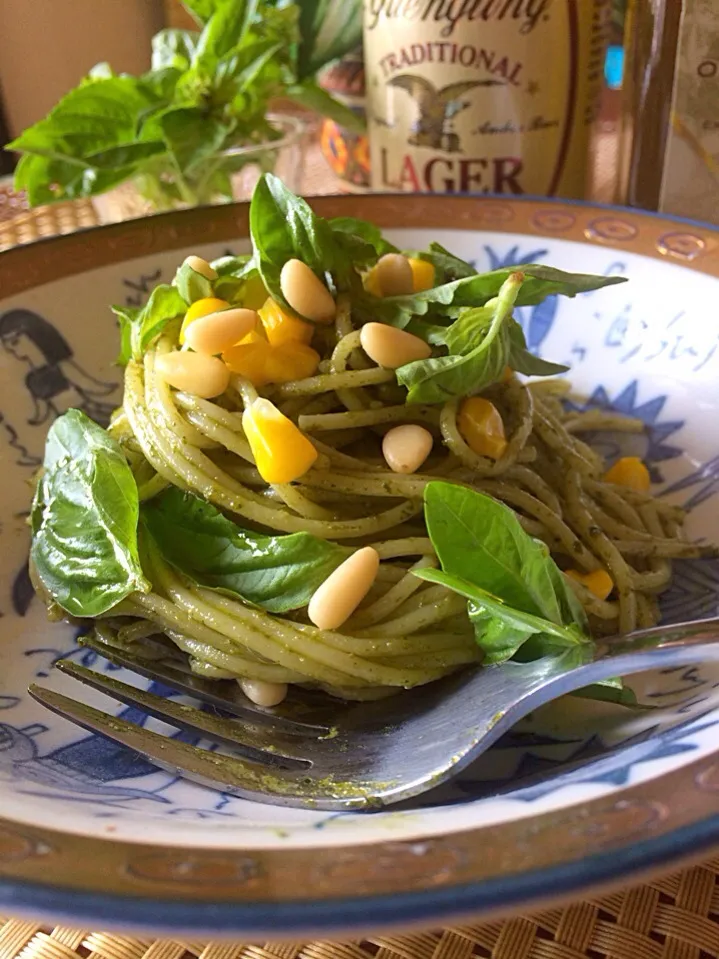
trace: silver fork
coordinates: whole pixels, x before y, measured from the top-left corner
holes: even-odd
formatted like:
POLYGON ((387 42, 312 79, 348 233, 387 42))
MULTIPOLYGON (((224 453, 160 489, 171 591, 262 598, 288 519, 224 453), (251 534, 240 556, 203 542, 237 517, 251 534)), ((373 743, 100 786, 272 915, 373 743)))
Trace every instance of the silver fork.
POLYGON ((486 750, 515 723, 540 706, 605 678, 719 659, 719 617, 641 631, 569 650, 560 655, 527 664, 511 663, 459 672, 438 682, 371 703, 343 703, 309 693, 270 710, 258 708, 243 696, 235 682, 206 681, 191 674, 176 661, 139 646, 130 651, 87 636, 81 642, 111 662, 161 683, 204 704, 203 710, 152 694, 65 659, 55 664, 62 673, 213 745, 204 748, 149 730, 43 687, 32 685, 28 693, 47 708, 83 727, 133 749, 159 767, 206 786, 256 801, 324 810, 376 809, 421 794, 454 776, 486 750))

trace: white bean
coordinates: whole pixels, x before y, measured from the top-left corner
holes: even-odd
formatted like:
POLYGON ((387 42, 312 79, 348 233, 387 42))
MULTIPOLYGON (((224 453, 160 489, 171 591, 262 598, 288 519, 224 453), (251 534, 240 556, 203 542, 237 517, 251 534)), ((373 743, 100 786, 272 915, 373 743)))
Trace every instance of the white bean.
POLYGON ((262 707, 269 708, 280 704, 286 698, 288 690, 287 684, 281 683, 273 683, 264 681, 248 679, 240 679, 238 682, 244 694, 254 703, 262 707))
POLYGON ((425 341, 414 335, 383 323, 372 322, 364 325, 361 330, 360 337, 361 346, 370 358, 380 366, 391 369, 395 369, 410 362, 429 358, 431 354, 431 348, 425 341))
POLYGON ((185 331, 185 344, 197 352, 212 355, 221 353, 235 345, 256 327, 259 319, 257 311, 241 308, 235 308, 205 315, 192 322, 185 331))
POLYGON ((301 315, 315 322, 328 324, 334 320, 336 312, 336 304, 328 289, 305 263, 297 259, 291 259, 284 264, 280 277, 280 286, 283 296, 291 308, 301 315))
POLYGON ((424 427, 414 424, 404 424, 391 429, 385 434, 382 444, 383 455, 390 469, 395 472, 408 474, 413 473, 424 463, 432 449, 434 441, 432 434, 424 427))
POLYGON ((187 265, 195 272, 203 276, 212 282, 218 278, 218 274, 214 269, 204 258, 194 255, 189 255, 184 261, 183 265, 187 265))
POLYGON ((376 264, 377 277, 383 296, 395 296, 411 294, 414 290, 414 281, 412 269, 407 257, 401 254, 389 253, 382 256, 376 264))
POLYGON ((341 564, 320 586, 313 595, 308 606, 308 617, 321 630, 334 630, 341 626, 352 614, 367 594, 374 582, 378 572, 380 559, 376 550, 370 546, 359 549, 341 564))
POLYGON ((155 360, 155 370, 165 382, 177 389, 205 399, 211 399, 224 393, 229 384, 230 371, 223 361, 217 357, 186 351, 176 351, 158 355, 155 360))

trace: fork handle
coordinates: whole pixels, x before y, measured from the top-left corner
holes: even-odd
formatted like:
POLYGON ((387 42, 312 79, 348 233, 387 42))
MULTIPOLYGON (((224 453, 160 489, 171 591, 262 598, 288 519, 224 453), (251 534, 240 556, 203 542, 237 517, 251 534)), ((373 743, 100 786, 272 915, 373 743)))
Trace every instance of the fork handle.
POLYGON ((706 619, 659 626, 609 638, 595 643, 594 663, 644 651, 692 649, 696 647, 719 645, 719 616, 706 619))
POLYGON ((547 665, 545 674, 536 675, 536 682, 532 682, 531 698, 539 697, 535 705, 616 676, 626 676, 655 669, 685 666, 719 660, 719 617, 653 628, 606 639, 587 649, 585 662, 580 665, 572 662, 568 653, 547 665))

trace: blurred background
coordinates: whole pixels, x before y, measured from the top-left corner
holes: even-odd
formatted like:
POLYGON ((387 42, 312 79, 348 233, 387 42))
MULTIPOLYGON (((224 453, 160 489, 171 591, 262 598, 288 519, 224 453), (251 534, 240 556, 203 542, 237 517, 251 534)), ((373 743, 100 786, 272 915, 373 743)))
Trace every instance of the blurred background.
POLYGON ((253 23, 232 27, 232 12, 245 7, 235 0, 0 0, 0 139, 10 147, 0 152, 0 220, 59 203, 76 223, 104 222, 196 204, 247 198, 260 171, 272 168, 294 190, 308 194, 400 189, 490 192, 494 189, 595 200, 719 220, 719 126, 713 118, 719 72, 719 0, 579 0, 510 35, 506 21, 452 26, 469 60, 493 48, 536 72, 516 87, 447 96, 447 91, 481 86, 465 71, 470 83, 457 83, 459 67, 441 69, 421 52, 440 39, 440 25, 397 18, 365 26, 363 43, 361 0, 257 0, 253 23), (491 164, 500 144, 526 176, 482 180, 470 167, 485 160, 459 161, 456 175, 431 179, 429 157, 451 169, 460 140, 466 145, 470 135, 491 164), (569 135, 562 176, 541 178, 539 168, 555 165, 562 125, 569 135), (477 138, 488 118, 513 132, 510 147, 502 136, 477 138))

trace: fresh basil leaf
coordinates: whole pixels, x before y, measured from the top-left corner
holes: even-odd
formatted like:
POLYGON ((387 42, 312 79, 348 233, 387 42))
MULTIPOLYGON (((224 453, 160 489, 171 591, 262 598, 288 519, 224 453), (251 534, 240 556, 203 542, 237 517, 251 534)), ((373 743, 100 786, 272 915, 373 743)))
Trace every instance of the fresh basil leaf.
POLYGON ((300 11, 299 23, 301 40, 298 53, 298 72, 301 79, 311 76, 324 65, 336 60, 360 46, 362 38, 362 4, 353 0, 297 0, 300 11))
POLYGON ((500 323, 508 326, 513 302, 506 303, 500 311, 497 298, 493 298, 488 304, 482 307, 463 309, 453 323, 445 328, 443 342, 452 353, 459 354, 470 352, 483 342, 492 328, 493 323, 499 318, 500 323))
POLYGON ((428 251, 408 251, 407 255, 430 263, 434 266, 436 275, 436 285, 453 281, 477 275, 476 269, 470 264, 453 254, 438 243, 431 242, 428 251))
POLYGON ((425 489, 425 516, 430 537, 444 572, 465 578, 516 610, 543 618, 556 625, 574 626, 586 632, 587 626, 586 617, 561 573, 549 554, 548 546, 525 533, 513 510, 488 495, 451 483, 432 480, 425 489))
POLYGON ((530 626, 515 617, 499 617, 488 610, 486 606, 481 606, 469 600, 468 605, 468 616, 474 628, 475 638, 483 653, 483 664, 488 665, 505 662, 515 657, 529 639, 537 634, 536 628, 530 626))
POLYGON ((403 329, 413 317, 426 315, 430 309, 439 314, 448 315, 462 307, 481 307, 498 294, 502 286, 512 273, 522 273, 526 278, 516 302, 516 306, 535 305, 550 295, 557 294, 573 297, 581 293, 625 282, 625 278, 566 273, 547 266, 528 264, 465 277, 418 293, 396 297, 378 298, 367 295, 357 303, 356 310, 364 321, 378 320, 403 329))
POLYGON ((360 133, 366 131, 366 124, 362 115, 334 98, 314 81, 307 79, 301 83, 293 85, 288 88, 285 95, 298 104, 332 120, 343 128, 360 133))
POLYGON ((415 317, 407 328, 434 345, 445 345, 450 355, 410 363, 396 370, 398 382, 409 389, 407 403, 442 403, 452 397, 473 395, 500 378, 507 367, 527 375, 556 375, 567 371, 567 367, 540 359, 529 353, 522 328, 511 316, 512 307, 521 296, 523 273, 511 274, 500 290, 498 296, 489 300, 485 306, 460 310, 458 318, 448 326, 427 323, 415 317))
POLYGON ((178 81, 183 75, 183 71, 172 67, 168 67, 149 72, 140 78, 140 88, 156 102, 140 116, 139 127, 139 139, 144 140, 153 140, 157 134, 156 129, 150 131, 150 136, 146 135, 145 123, 154 115, 167 109, 167 104, 174 100, 178 81))
POLYGON ((139 118, 152 102, 134 78, 125 76, 112 76, 96 79, 87 79, 78 87, 66 95, 46 117, 21 133, 7 148, 36 157, 34 162, 28 160, 18 166, 15 182, 18 188, 27 190, 31 202, 90 196, 102 192, 131 175, 139 158, 145 159, 144 148, 132 158, 127 151, 114 157, 115 168, 107 169, 94 166, 89 158, 94 155, 101 158, 103 167, 108 166, 111 149, 131 145, 135 139, 139 118))
POLYGON ((528 351, 517 351, 510 348, 507 364, 513 371, 529 376, 551 377, 561 375, 569 370, 568 366, 547 361, 532 354, 528 351))
POLYGON ((170 68, 183 72, 188 69, 192 60, 199 37, 198 32, 179 29, 165 29, 154 35, 152 39, 152 54, 151 67, 153 72, 170 68))
POLYGON ((333 265, 335 251, 332 231, 327 221, 315 215, 308 203, 288 190, 279 178, 271 174, 264 174, 257 183, 250 206, 250 230, 256 263, 265 286, 274 299, 294 313, 282 294, 280 283, 280 274, 283 266, 289 259, 296 258, 301 260, 321 278, 333 265))
POLYGON ((74 617, 93 617, 105 613, 134 591, 148 592, 151 587, 143 575, 137 549, 138 495, 135 480, 119 445, 104 431, 79 410, 71 410, 54 422, 48 434, 43 473, 38 484, 31 512, 32 541, 30 559, 45 589, 59 606, 74 617))
POLYGON ((53 203, 64 196, 75 196, 84 174, 84 168, 76 163, 34 154, 27 153, 21 156, 15 169, 13 185, 16 191, 25 193, 31 206, 35 206, 53 203))
POLYGON ((221 90, 223 66, 226 73, 225 83, 231 84, 234 96, 247 94, 250 88, 267 81, 271 82, 279 77, 277 62, 278 57, 283 45, 268 38, 254 43, 218 64, 216 88, 221 90))
MULTIPOLYGON (((450 483, 433 481, 425 488, 425 516, 429 533, 443 569, 422 568, 413 573, 421 579, 445 586, 468 599, 468 615, 474 627, 476 640, 483 652, 485 664, 501 663, 513 658, 530 661, 557 654, 560 648, 570 649, 566 655, 577 658, 576 666, 586 662, 591 642, 586 615, 562 573, 550 557, 546 546, 525 533, 512 510, 488 496, 450 483)), ((610 679, 580 690, 577 695, 636 707, 636 698, 620 679, 610 679)))
MULTIPOLYGON (((200 107, 175 108, 161 116, 160 124, 167 147, 177 166, 180 171, 191 171, 199 165, 207 161, 221 149, 225 142, 229 131, 228 124, 212 116, 208 116, 206 110, 200 107)), ((188 199, 191 203, 194 199, 188 195, 188 199)))
POLYGON ((124 169, 138 165, 144 160, 166 151, 166 145, 160 141, 153 142, 141 142, 120 144, 101 151, 91 153, 87 155, 86 160, 88 166, 102 170, 107 169, 111 170, 124 169))
POLYGON ((187 304, 176 288, 165 284, 161 284, 154 288, 145 306, 137 312, 125 306, 113 306, 112 310, 119 319, 121 327, 121 352, 118 362, 124 365, 132 358, 140 360, 149 346, 163 331, 171 321, 183 315, 187 309, 187 304))
POLYGON ((79 86, 65 95, 46 117, 22 132, 7 148, 13 150, 46 153, 45 148, 52 148, 56 154, 78 159, 90 151, 98 151, 133 139, 138 117, 151 103, 142 91, 136 79, 128 76, 113 76, 95 79, 87 79, 79 86))
POLYGON ((253 256, 247 255, 242 257, 225 257, 213 262, 212 265, 219 274, 218 278, 214 283, 214 292, 216 296, 231 303, 239 303, 243 301, 250 286, 257 295, 260 302, 267 294, 253 256))
POLYGON ((554 376, 566 372, 569 367, 544 360, 530 353, 527 347, 525 336, 521 326, 512 318, 508 325, 510 345, 508 359, 508 366, 515 371, 530 376, 554 376))
POLYGON ((15 185, 17 189, 25 191, 31 205, 36 206, 40 204, 56 202, 61 199, 77 199, 100 194, 111 189, 128 178, 134 171, 132 167, 107 170, 94 169, 74 160, 36 155, 26 154, 20 160, 15 172, 15 185))
POLYGON ((136 307, 124 305, 122 306, 117 305, 110 308, 118 320, 120 331, 120 352, 116 362, 120 365, 126 365, 132 357, 132 329, 142 311, 142 307, 136 307))
POLYGON ((167 562, 203 587, 220 590, 275 613, 282 613, 305 606, 316 589, 348 555, 344 548, 306 533, 298 533, 281 536, 267 536, 243 529, 227 518, 210 503, 172 487, 142 505, 142 521, 167 562))
POLYGON ((413 362, 398 368, 396 374, 398 383, 408 389, 406 403, 441 404, 452 398, 474 394, 499 379, 504 371, 508 354, 508 339, 506 329, 500 325, 492 335, 488 334, 478 347, 466 354, 451 355, 413 362))
POLYGON ((204 25, 214 12, 218 4, 225 0, 181 0, 182 4, 200 25, 204 25))
POLYGON ((186 304, 191 304, 200 299, 213 297, 213 282, 202 274, 193 269, 185 260, 178 269, 173 284, 186 304))
POLYGON ((197 44, 191 66, 193 70, 210 73, 220 60, 233 50, 242 40, 257 12, 259 0, 224 0, 226 2, 218 3, 206 22, 197 44))
POLYGON ((658 707, 647 706, 640 704, 634 691, 626 685, 621 678, 616 678, 599 682, 583 688, 571 694, 577 697, 616 704, 639 710, 648 710, 658 707))
POLYGON ((443 332, 444 342, 450 352, 448 356, 416 361, 398 368, 396 373, 398 382, 408 388, 407 403, 444 403, 451 397, 472 395, 500 378, 507 364, 510 351, 509 319, 524 279, 521 273, 510 274, 495 298, 487 306, 464 311, 456 321, 443 332))
POLYGON ((530 614, 512 607, 474 583, 460 576, 431 568, 423 568, 412 572, 421 579, 447 587, 470 601, 469 614, 474 623, 477 642, 484 651, 486 663, 502 662, 512 657, 530 638, 539 637, 543 640, 543 654, 547 655, 548 647, 568 647, 590 642, 589 637, 574 626, 560 626, 542 617, 530 614), (488 632, 491 645, 485 650, 484 637, 488 632))
POLYGON ((169 322, 181 316, 186 312, 187 304, 176 289, 163 284, 156 287, 152 292, 136 323, 132 326, 133 357, 140 359, 151 344, 163 331, 169 322))
POLYGON ((249 270, 255 269, 253 259, 251 254, 236 255, 228 254, 211 261, 211 266, 220 277, 228 276, 235 277, 242 276, 249 270))
POLYGON ((330 220, 329 224, 334 234, 339 238, 339 235, 356 238, 366 245, 365 257, 359 265, 364 267, 372 262, 372 258, 376 259, 388 253, 395 253, 399 252, 397 247, 384 238, 379 227, 370 222, 353 217, 338 217, 330 220))
POLYGON ((547 566, 548 573, 553 585, 555 598, 559 608, 560 622, 578 624, 583 631, 587 632, 589 627, 585 610, 568 582, 566 577, 552 560, 547 566))

